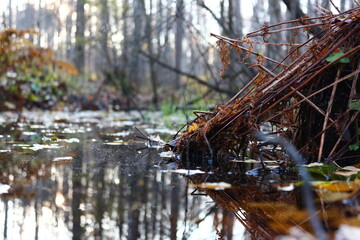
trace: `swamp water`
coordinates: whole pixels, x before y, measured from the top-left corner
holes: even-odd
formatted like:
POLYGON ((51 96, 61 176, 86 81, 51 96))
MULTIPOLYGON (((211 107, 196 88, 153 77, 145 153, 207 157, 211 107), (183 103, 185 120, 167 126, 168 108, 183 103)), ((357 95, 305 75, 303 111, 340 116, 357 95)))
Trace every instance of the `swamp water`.
POLYGON ((220 231, 237 239, 242 238, 245 230, 230 212, 215 208, 214 202, 208 197, 191 195, 193 188, 187 184, 182 174, 177 173, 161 162, 159 146, 147 146, 148 142, 135 137, 139 134, 134 126, 153 136, 159 135, 164 141, 177 132, 166 128, 159 121, 161 115, 154 113, 150 120, 143 121, 138 113, 105 113, 101 112, 57 113, 40 113, 28 112, 24 114, 26 121, 16 124, 17 115, 4 113, 0 114, 0 192, 1 196, 0 209, 0 239, 182 239, 216 239, 220 231))
MULTIPOLYGON (((43 113, 27 112, 25 121, 16 124, 17 115, 3 112, 0 116, 0 238, 7 239, 275 239, 291 239, 289 234, 298 239, 312 239, 310 218, 302 202, 298 175, 287 168, 265 171, 253 167, 260 166, 259 161, 251 160, 232 160, 228 163, 232 170, 222 174, 206 173, 199 170, 174 169, 174 163, 167 164, 167 159, 160 156, 166 155, 160 145, 137 137, 146 134, 155 140, 169 140, 177 131, 165 127, 161 120, 161 114, 153 113, 145 122, 138 113, 115 113, 93 112, 65 113, 43 113)), ((359 239, 360 212, 359 195, 360 182, 341 175, 347 181, 322 183, 313 188, 317 195, 316 202, 318 209, 317 214, 332 237, 339 239, 359 239)), ((325 178, 330 175, 328 166, 313 167, 312 171, 325 178)), ((268 162, 268 167, 275 162, 268 162)), ((278 161, 274 166, 279 166, 278 161)))

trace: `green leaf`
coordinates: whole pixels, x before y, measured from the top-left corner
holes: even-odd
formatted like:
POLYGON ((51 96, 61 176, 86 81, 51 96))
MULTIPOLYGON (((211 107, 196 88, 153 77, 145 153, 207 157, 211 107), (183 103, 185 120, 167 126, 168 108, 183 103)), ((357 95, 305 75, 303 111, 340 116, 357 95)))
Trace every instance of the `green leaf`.
POLYGON ((349 145, 349 150, 351 151, 355 151, 359 149, 360 147, 360 146, 356 144, 351 144, 353 145, 349 145))
POLYGON ((33 94, 30 94, 26 96, 27 100, 30 101, 34 102, 40 99, 39 98, 39 97, 33 94))
MULTIPOLYGON (((328 56, 325 60, 329 62, 335 61, 335 60, 344 55, 344 53, 343 52, 339 52, 337 53, 332 53, 329 57, 328 56)), ((344 58, 343 58, 336 62, 337 64, 337 62, 342 63, 349 63, 350 61, 350 59, 346 57, 344 58)))
POLYGON ((359 112, 360 108, 360 100, 356 99, 358 100, 354 100, 349 104, 349 108, 354 110, 358 110, 359 112))
POLYGON ((307 168, 308 170, 312 175, 315 180, 328 180, 332 179, 334 174, 337 170, 338 169, 336 166, 327 164, 322 165, 324 166, 316 166, 307 168))

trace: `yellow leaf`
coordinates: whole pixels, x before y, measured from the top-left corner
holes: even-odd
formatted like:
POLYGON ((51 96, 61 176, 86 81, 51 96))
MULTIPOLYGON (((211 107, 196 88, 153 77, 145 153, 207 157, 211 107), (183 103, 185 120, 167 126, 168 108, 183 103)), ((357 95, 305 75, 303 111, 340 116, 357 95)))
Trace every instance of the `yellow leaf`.
POLYGON ((321 189, 322 189, 334 192, 345 192, 352 191, 358 188, 359 186, 356 184, 351 183, 353 182, 346 183, 342 183, 338 182, 340 183, 324 183, 316 185, 315 186, 316 188, 321 189))
POLYGON ((79 73, 76 67, 69 63, 64 61, 56 61, 55 63, 59 70, 63 72, 67 73, 71 75, 75 75, 79 74, 79 73))

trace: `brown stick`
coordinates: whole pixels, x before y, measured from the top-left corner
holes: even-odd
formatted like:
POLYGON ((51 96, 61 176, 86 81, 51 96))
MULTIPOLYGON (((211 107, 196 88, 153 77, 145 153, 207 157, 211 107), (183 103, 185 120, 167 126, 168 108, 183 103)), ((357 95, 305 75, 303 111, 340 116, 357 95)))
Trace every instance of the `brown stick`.
MULTIPOLYGON (((318 162, 320 162, 322 156, 324 144, 326 132, 325 130, 327 127, 327 125, 330 114, 331 113, 334 100, 338 84, 335 84, 333 87, 331 94, 330 100, 328 104, 327 111, 325 116, 322 130, 323 132, 321 136, 320 142, 320 146, 318 154, 318 162)), ((340 70, 341 68, 339 66, 336 76, 335 80, 336 82, 339 78, 340 74, 340 70)))
MULTIPOLYGON (((242 50, 246 51, 254 55, 263 57, 267 60, 277 64, 279 65, 286 66, 286 65, 275 60, 268 57, 264 56, 260 54, 250 50, 244 47, 237 45, 237 47, 238 47, 242 50)), ((218 34, 211 33, 210 35, 218 39, 226 42, 227 43, 232 45, 234 43, 230 40, 229 40, 225 37, 217 35, 218 34)))

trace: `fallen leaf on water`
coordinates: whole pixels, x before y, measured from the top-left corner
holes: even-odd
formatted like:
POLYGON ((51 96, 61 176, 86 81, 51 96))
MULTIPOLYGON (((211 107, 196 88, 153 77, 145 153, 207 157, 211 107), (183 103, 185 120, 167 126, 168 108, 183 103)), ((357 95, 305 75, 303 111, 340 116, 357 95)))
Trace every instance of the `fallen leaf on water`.
POLYGON ((319 189, 316 191, 319 197, 322 201, 330 203, 332 202, 341 201, 350 197, 351 197, 352 193, 350 192, 336 192, 328 191, 323 189, 319 189))
POLYGON ((295 184, 291 183, 290 184, 282 186, 278 186, 277 189, 279 191, 293 191, 294 189, 294 185, 295 184))
POLYGON ((167 158, 173 158, 175 156, 173 151, 165 151, 167 152, 163 152, 159 153, 160 157, 167 158))
POLYGON ((53 162, 69 162, 73 160, 73 157, 69 156, 65 157, 58 157, 53 159, 53 162))
POLYGON ((303 166, 309 167, 322 166, 324 166, 324 164, 322 163, 316 162, 311 163, 303 166))
POLYGON ((219 190, 222 190, 227 189, 232 187, 232 185, 228 183, 224 182, 213 182, 215 183, 205 182, 207 183, 196 184, 192 186, 202 188, 208 189, 219 190))
POLYGON ((359 186, 358 184, 354 184, 354 182, 325 182, 327 183, 322 183, 314 186, 317 187, 315 188, 322 189, 334 192, 345 192, 352 191, 358 188, 359 188, 359 186))
POLYGON ((357 174, 357 171, 336 171, 335 174, 338 175, 344 176, 347 177, 357 174))
POLYGON ((359 172, 360 170, 360 168, 358 168, 354 166, 348 166, 341 168, 345 170, 359 172))

